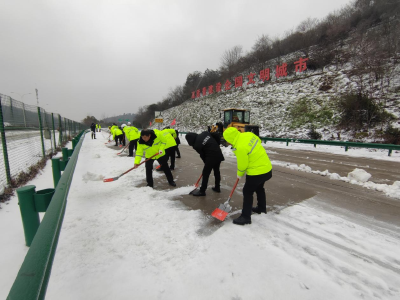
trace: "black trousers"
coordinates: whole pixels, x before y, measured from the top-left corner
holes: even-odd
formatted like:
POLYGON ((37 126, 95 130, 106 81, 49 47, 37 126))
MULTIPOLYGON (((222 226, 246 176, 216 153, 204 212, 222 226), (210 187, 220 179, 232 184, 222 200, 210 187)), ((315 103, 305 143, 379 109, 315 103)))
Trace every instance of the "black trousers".
POLYGON ((92 140, 94 138, 95 140, 96 136, 95 131, 92 130, 91 135, 92 140))
POLYGON ((177 145, 176 148, 176 153, 179 158, 181 156, 179 148, 179 145, 177 145))
POLYGON ((203 176, 202 180, 202 184, 200 188, 200 191, 205 192, 207 188, 209 177, 211 173, 212 169, 214 171, 215 183, 215 187, 218 188, 220 187, 221 176, 220 175, 220 167, 221 161, 214 158, 206 158, 205 160, 205 164, 203 168, 202 174, 203 176))
MULTIPOLYGON (((158 159, 157 160, 161 166, 161 168, 164 172, 169 183, 173 181, 173 177, 171 171, 168 166, 168 158, 166 154, 158 159)), ((153 167, 154 161, 155 160, 151 159, 145 163, 146 173, 146 179, 148 186, 153 187, 154 183, 153 178, 153 167)))
POLYGON ((124 135, 122 133, 121 135, 115 136, 115 140, 116 146, 118 146, 118 142, 119 140, 120 144, 122 144, 124 135))
POLYGON ((170 157, 171 162, 170 167, 172 169, 176 168, 175 167, 175 156, 176 146, 172 146, 174 147, 171 147, 167 149, 165 149, 166 155, 164 155, 168 157, 167 162, 170 157))
POLYGON ((131 141, 130 140, 129 147, 129 156, 133 156, 133 150, 135 150, 136 152, 138 139, 136 139, 131 141))
POLYGON ((262 209, 266 208, 266 196, 264 186, 265 182, 272 178, 272 171, 264 174, 252 176, 246 175, 246 181, 243 190, 243 203, 242 216, 248 219, 251 219, 252 208, 253 204, 253 195, 255 191, 257 198, 257 206, 262 209))

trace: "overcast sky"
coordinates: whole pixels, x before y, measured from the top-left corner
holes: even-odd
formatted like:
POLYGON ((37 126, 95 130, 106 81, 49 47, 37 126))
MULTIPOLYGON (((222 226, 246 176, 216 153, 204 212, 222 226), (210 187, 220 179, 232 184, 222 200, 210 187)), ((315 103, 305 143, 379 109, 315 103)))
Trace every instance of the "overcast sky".
POLYGON ((187 75, 195 71, 203 72, 207 69, 218 69, 224 51, 240 44, 245 52, 249 51, 259 36, 266 34, 272 38, 282 37, 285 31, 295 28, 299 23, 309 17, 321 19, 352 1, 348 0, 254 0, 250 1, 222 0, 163 0, 138 1, 134 0, 34 0, 0 0, 0 93, 8 95, 19 101, 23 94, 24 103, 36 104, 35 88, 39 89, 39 105, 47 110, 77 121, 82 120, 88 113, 98 118, 126 113, 135 113, 139 107, 161 101, 171 88, 185 84, 187 75))

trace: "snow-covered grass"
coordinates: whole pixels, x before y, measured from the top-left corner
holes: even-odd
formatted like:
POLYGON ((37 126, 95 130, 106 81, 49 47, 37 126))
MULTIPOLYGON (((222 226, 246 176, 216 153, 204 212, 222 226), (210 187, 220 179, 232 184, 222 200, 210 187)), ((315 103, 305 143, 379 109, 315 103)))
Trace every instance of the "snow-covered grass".
MULTIPOLYGON (((400 244, 399 230, 374 231, 374 219, 368 220, 370 227, 360 226, 356 216, 351 220, 327 212, 315 204, 314 198, 283 210, 278 214, 257 215, 253 216, 251 225, 242 227, 232 224, 229 219, 220 226, 198 210, 189 210, 174 198, 178 195, 187 194, 191 186, 174 188, 162 191, 137 186, 145 177, 143 168, 130 172, 113 183, 102 183, 103 178, 119 174, 126 169, 130 161, 128 157, 118 157, 115 150, 106 148, 102 139, 91 140, 88 134, 82 146, 69 195, 66 213, 47 293, 47 299, 398 299, 400 295, 400 262, 397 255, 400 244)), ((23 255, 26 251, 16 200, 14 197, 0 212, 0 224, 9 229, 1 232, 2 246, 0 250, 1 269, 0 274, 0 298, 5 298, 17 273, 23 255)), ((31 183, 46 189, 51 184, 51 171, 47 166, 42 175, 31 183)))

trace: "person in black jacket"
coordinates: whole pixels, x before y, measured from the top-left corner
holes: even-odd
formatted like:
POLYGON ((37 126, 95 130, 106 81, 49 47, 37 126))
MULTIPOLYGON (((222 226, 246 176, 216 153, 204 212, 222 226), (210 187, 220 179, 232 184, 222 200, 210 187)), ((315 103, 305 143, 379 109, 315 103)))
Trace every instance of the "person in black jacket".
POLYGON ((177 136, 176 141, 177 145, 175 149, 176 150, 176 154, 177 154, 176 158, 181 158, 181 156, 179 148, 179 144, 181 143, 180 141, 179 134, 178 130, 175 129, 177 136))
POLYGON ((220 193, 220 183, 221 179, 220 172, 220 163, 225 160, 218 142, 208 131, 205 131, 200 134, 192 133, 187 133, 185 137, 189 145, 193 147, 199 154, 204 163, 204 167, 202 173, 203 177, 202 180, 202 184, 199 190, 197 190, 191 195, 198 196, 205 196, 209 178, 212 169, 214 171, 215 185, 212 189, 214 191, 220 193))
POLYGON ((94 123, 92 123, 90 127, 92 132, 91 134, 92 140, 93 138, 96 139, 95 130, 96 132, 96 124, 94 123))

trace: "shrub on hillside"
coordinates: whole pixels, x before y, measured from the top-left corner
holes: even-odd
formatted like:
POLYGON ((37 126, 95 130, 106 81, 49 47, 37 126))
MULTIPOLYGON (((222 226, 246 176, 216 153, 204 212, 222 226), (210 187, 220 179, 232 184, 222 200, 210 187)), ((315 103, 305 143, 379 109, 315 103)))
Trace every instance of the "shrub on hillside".
POLYGON ((382 125, 389 122, 395 118, 395 117, 386 111, 381 104, 380 104, 374 99, 365 94, 357 93, 349 93, 351 94, 346 94, 339 98, 337 102, 340 115, 340 126, 351 128, 356 131, 363 129, 368 129, 376 125, 382 125))
POLYGON ((390 125, 389 125, 385 131, 384 134, 384 143, 390 144, 394 144, 399 145, 400 143, 400 130, 399 128, 395 128, 390 125))
POLYGON ((332 109, 329 106, 330 103, 319 103, 314 99, 305 98, 301 98, 292 104, 288 109, 291 122, 290 128, 297 128, 309 124, 314 124, 318 123, 321 125, 326 125, 334 123, 333 116, 334 114, 332 109))
POLYGON ((308 134, 307 132, 307 136, 311 139, 316 140, 320 140, 322 137, 321 133, 317 132, 314 125, 311 125, 308 134))

